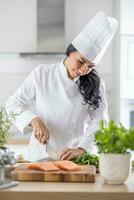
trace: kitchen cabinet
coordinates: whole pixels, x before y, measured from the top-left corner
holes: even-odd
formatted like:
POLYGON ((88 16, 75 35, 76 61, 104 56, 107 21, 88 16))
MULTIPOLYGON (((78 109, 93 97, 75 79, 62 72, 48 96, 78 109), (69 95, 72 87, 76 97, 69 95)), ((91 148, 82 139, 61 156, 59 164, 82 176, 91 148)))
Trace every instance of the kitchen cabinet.
POLYGON ((132 0, 121 0, 120 11, 120 53, 120 71, 121 77, 120 81, 121 87, 121 95, 120 95, 122 99, 134 99, 134 93, 132 92, 134 87, 134 28, 133 24, 134 18, 134 11, 133 13, 134 7, 134 1, 132 0))
POLYGON ((120 120, 122 124, 126 127, 134 126, 133 114, 134 112, 134 94, 133 90, 134 86, 134 28, 133 24, 134 18, 134 1, 132 0, 121 0, 120 3, 120 120))

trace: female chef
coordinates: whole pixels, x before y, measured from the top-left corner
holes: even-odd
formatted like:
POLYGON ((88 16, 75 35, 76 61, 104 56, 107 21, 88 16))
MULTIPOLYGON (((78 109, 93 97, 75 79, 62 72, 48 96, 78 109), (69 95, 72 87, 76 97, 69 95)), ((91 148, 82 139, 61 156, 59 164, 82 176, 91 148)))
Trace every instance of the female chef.
POLYGON ((101 10, 97 15, 93 17, 87 25, 78 35, 67 48, 65 59, 59 63, 48 65, 41 64, 34 69, 15 93, 15 94, 11 96, 7 102, 6 107, 8 113, 12 112, 19 113, 14 123, 23 134, 30 133, 31 131, 31 137, 26 157, 27 160, 34 161, 40 160, 48 158, 53 159, 69 160, 88 151, 89 152, 93 151, 94 144, 93 143, 94 135, 99 119, 108 120, 107 105, 105 94, 105 89, 104 82, 99 77, 94 67, 99 63, 111 40, 117 29, 117 20, 111 17, 106 16, 106 14, 101 10), (34 106, 34 111, 30 108, 34 106))

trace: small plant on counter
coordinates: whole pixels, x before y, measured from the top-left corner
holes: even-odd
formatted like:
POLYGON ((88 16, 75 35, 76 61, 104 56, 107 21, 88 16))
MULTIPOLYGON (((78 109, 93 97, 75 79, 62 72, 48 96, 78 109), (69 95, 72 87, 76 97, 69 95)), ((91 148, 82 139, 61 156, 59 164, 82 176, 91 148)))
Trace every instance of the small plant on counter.
POLYGON ((73 159, 72 161, 78 164, 85 165, 95 165, 97 169, 99 166, 99 156, 98 156, 94 154, 86 153, 86 154, 79 156, 73 159))
POLYGON ((10 126, 11 128, 12 123, 15 118, 16 114, 12 113, 8 115, 4 107, 1 106, 0 109, 0 148, 4 148, 5 144, 6 144, 9 132, 10 126))
POLYGON ((96 144, 98 148, 98 152, 100 155, 99 163, 99 167, 100 173, 105 180, 109 183, 115 184, 124 183, 124 182, 127 178, 130 171, 130 150, 134 150, 134 127, 127 129, 120 123, 119 124, 111 120, 110 120, 106 125, 102 119, 99 124, 99 128, 95 133, 95 144, 96 144))

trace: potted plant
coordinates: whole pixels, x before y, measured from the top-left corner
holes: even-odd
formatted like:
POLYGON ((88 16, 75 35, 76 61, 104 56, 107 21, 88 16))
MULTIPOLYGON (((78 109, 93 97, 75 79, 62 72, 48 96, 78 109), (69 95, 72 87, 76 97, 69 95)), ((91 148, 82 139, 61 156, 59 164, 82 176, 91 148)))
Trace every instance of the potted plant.
POLYGON ((0 109, 0 149, 4 149, 5 147, 5 145, 7 141, 9 130, 11 126, 13 121, 15 118, 16 114, 12 113, 11 113, 8 115, 5 108, 1 106, 0 109))
POLYGON ((12 164, 14 161, 15 160, 14 153, 9 151, 6 147, 5 145, 6 145, 7 140, 9 132, 9 130, 12 124, 12 122, 15 118, 16 114, 12 113, 8 115, 4 107, 1 106, 0 109, 0 184, 3 183, 3 182, 5 178, 5 166, 9 164, 12 164))
POLYGON ((130 159, 131 155, 130 154, 130 150, 134 150, 134 127, 127 129, 120 123, 118 124, 116 123, 112 120, 110 120, 108 124, 105 124, 103 120, 101 120, 99 124, 99 128, 95 133, 95 144, 97 145, 98 149, 98 153, 100 154, 99 163, 99 168, 101 176, 104 178, 107 183, 114 184, 120 184, 124 183, 128 176, 130 171, 130 159))

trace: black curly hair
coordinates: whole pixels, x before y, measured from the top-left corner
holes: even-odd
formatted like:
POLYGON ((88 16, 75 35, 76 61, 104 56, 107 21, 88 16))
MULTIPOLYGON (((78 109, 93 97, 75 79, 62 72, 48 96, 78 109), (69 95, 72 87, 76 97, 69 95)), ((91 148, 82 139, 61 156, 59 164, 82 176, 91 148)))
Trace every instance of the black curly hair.
MULTIPOLYGON (((89 108, 93 108, 94 110, 99 107, 99 105, 102 100, 100 94, 100 78, 96 70, 94 68, 87 74, 79 77, 79 78, 76 83, 77 83, 79 90, 79 91, 83 97, 84 101, 85 104, 89 104, 89 108)), ((71 44, 67 47, 66 54, 66 56, 69 56, 71 52, 74 52, 78 50, 71 44)))

